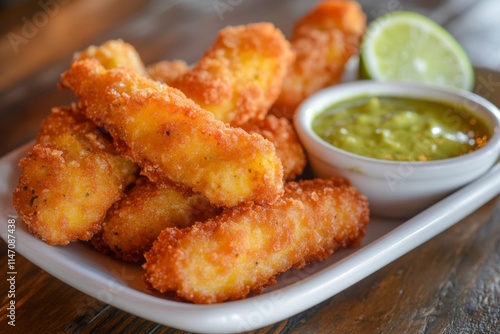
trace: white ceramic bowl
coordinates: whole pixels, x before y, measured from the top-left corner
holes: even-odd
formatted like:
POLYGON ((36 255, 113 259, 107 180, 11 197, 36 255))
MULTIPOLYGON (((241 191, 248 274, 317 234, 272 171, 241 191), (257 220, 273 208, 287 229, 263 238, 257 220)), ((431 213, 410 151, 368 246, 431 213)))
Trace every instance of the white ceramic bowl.
POLYGON ((411 83, 366 81, 359 81, 333 86, 322 90, 312 95, 299 106, 294 119, 296 130, 307 152, 310 164, 314 174, 319 177, 341 176, 349 179, 369 200, 371 213, 377 216, 405 218, 412 216, 485 173, 498 159, 500 152, 500 112, 497 107, 487 100, 473 93, 411 83), (408 162, 381 160, 357 155, 335 147, 320 138, 311 128, 311 124, 316 115, 335 103, 366 95, 424 98, 463 104, 474 114, 483 119, 487 125, 491 127, 492 135, 488 143, 476 151, 457 157, 447 159, 424 162, 408 162))

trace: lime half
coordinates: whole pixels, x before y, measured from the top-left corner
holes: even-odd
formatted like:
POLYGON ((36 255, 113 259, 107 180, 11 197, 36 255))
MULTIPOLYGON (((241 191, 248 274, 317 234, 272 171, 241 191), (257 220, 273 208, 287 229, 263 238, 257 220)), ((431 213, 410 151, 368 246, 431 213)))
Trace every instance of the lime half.
POLYGON ((384 80, 398 80, 432 84, 470 90, 474 87, 474 71, 467 54, 451 34, 438 24, 424 16, 416 13, 403 11, 389 13, 373 21, 368 27, 361 46, 360 55, 360 76, 365 79, 384 80))

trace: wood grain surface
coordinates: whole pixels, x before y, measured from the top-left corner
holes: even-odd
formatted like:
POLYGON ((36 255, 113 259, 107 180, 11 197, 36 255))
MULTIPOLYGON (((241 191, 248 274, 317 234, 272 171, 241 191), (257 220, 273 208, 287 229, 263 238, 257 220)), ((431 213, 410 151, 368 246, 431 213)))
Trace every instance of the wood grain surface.
MULTIPOLYGON (((59 6, 57 13, 25 44, 19 44, 19 52, 14 52, 8 33, 21 33, 24 22, 43 10, 39 1, 24 1, 2 3, 0 17, 0 156, 33 139, 43 119, 53 106, 70 103, 74 97, 56 88, 60 73, 66 69, 73 53, 92 43, 99 43, 111 38, 122 38, 135 45, 146 63, 179 58, 194 62, 211 43, 217 31, 224 26, 257 21, 271 21, 288 34, 295 20, 316 2, 300 0, 180 1, 52 0, 59 6), (229 4, 226 11, 215 10, 218 1, 229 4)), ((291 318, 248 333, 469 333, 500 333, 500 196, 496 197, 449 229, 337 295, 291 318)), ((0 285, 0 333, 187 333, 180 330, 156 324, 110 306, 75 289, 50 275, 17 253, 16 327, 7 325, 8 306, 7 245, 2 241, 0 245, 1 280, 0 285)), ((496 0, 403 0, 361 1, 369 20, 392 10, 414 10, 425 14, 443 24, 462 44, 475 65, 491 71, 500 71, 500 2, 496 0)), ((497 96, 500 84, 484 76, 485 93, 497 96)), ((8 218, 0 217, 3 225, 8 218)))

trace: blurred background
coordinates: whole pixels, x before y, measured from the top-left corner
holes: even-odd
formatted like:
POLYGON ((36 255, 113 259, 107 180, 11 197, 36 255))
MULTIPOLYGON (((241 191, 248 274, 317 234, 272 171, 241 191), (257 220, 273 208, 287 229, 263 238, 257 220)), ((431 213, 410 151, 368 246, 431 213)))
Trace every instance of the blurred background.
MULTIPOLYGON (((135 46, 146 64, 165 59, 183 59, 191 63, 195 62, 212 43, 218 30, 226 26, 259 21, 271 21, 288 36, 296 19, 314 5, 317 1, 292 0, 101 0, 0 0, 0 139, 0 156, 35 137, 42 118, 50 112, 50 107, 68 102, 71 98, 70 93, 57 90, 59 75, 68 67, 74 52, 83 49, 91 44, 99 44, 109 39, 121 38, 135 46)), ((497 21, 500 16, 500 0, 360 0, 369 21, 381 15, 397 10, 411 10, 425 14, 442 25, 454 35, 463 46, 476 66, 500 70, 500 35, 497 21)))

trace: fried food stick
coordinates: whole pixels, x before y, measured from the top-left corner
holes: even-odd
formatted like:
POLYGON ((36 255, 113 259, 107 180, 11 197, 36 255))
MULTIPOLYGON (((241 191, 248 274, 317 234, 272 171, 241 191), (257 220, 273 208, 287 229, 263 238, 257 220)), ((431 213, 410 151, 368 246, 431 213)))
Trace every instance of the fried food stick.
POLYGON ((144 261, 143 254, 149 250, 161 231, 167 227, 176 227, 180 228, 187 227, 198 221, 203 221, 216 215, 220 210, 213 206, 202 195, 187 195, 169 187, 161 187, 142 176, 136 182, 113 207, 109 210, 103 223, 101 231, 92 238, 91 242, 98 251, 102 253, 124 261, 136 263, 144 261))
POLYGON ((184 229, 168 228, 162 232, 150 251, 145 254, 146 262, 142 265, 146 272, 144 278, 147 285, 161 293, 174 292, 181 298, 196 303, 214 303, 245 298, 250 292, 259 293, 267 285, 274 284, 275 276, 293 267, 300 268, 310 261, 327 259, 338 248, 360 245, 368 220, 368 207, 366 198, 345 182, 338 180, 318 180, 291 182, 286 185, 284 197, 271 205, 248 205, 231 208, 214 218, 184 229))
POLYGON ((295 61, 290 68, 284 82, 281 93, 273 107, 271 112, 277 115, 292 118, 297 106, 309 95, 320 89, 340 82, 347 62, 351 57, 359 51, 360 40, 365 30, 366 24, 366 18, 361 7, 356 1, 344 0, 324 0, 298 21, 294 27, 290 40, 291 45, 296 57, 295 61))
POLYGON ((69 108, 54 108, 52 112, 43 122, 35 145, 28 155, 19 162, 22 170, 19 182, 13 194, 13 203, 20 217, 26 224, 28 230, 39 238, 52 245, 65 245, 73 241, 90 239, 99 229, 108 209, 120 198, 125 187, 134 180, 138 166, 117 154, 109 138, 91 122, 69 108))
POLYGON ((109 69, 116 68, 122 66, 128 67, 137 72, 144 75, 147 75, 147 70, 140 56, 135 48, 131 44, 125 43, 122 39, 110 40, 98 46, 94 45, 89 46, 89 47, 81 52, 75 54, 74 61, 86 59, 95 59, 99 61, 104 68, 109 69))
POLYGON ((233 206, 246 201, 264 202, 276 200, 283 192, 283 174, 281 161, 276 155, 274 146, 260 135, 247 133, 242 129, 230 127, 222 122, 215 120, 213 114, 204 110, 178 90, 147 78, 127 68, 105 69, 95 60, 89 59, 72 63, 72 68, 62 75, 61 85, 71 89, 80 99, 83 111, 89 118, 109 131, 121 153, 138 163, 141 168, 141 172, 155 182, 182 187, 186 190, 192 190, 203 195, 212 203, 218 206, 233 206))
POLYGON ((241 26, 224 28, 220 31, 215 42, 194 67, 171 84, 178 88, 205 109, 214 113, 216 119, 238 126, 252 119, 262 119, 279 95, 287 69, 293 58, 289 44, 281 32, 270 23, 257 23, 241 26))
POLYGON ((245 131, 252 133, 254 132, 259 134, 273 143, 276 149, 277 154, 283 164, 284 178, 285 181, 294 179, 303 172, 307 161, 303 148, 295 132, 295 130, 291 122, 286 118, 282 117, 280 118, 270 114, 268 114, 264 119, 246 123, 241 126, 245 131))

